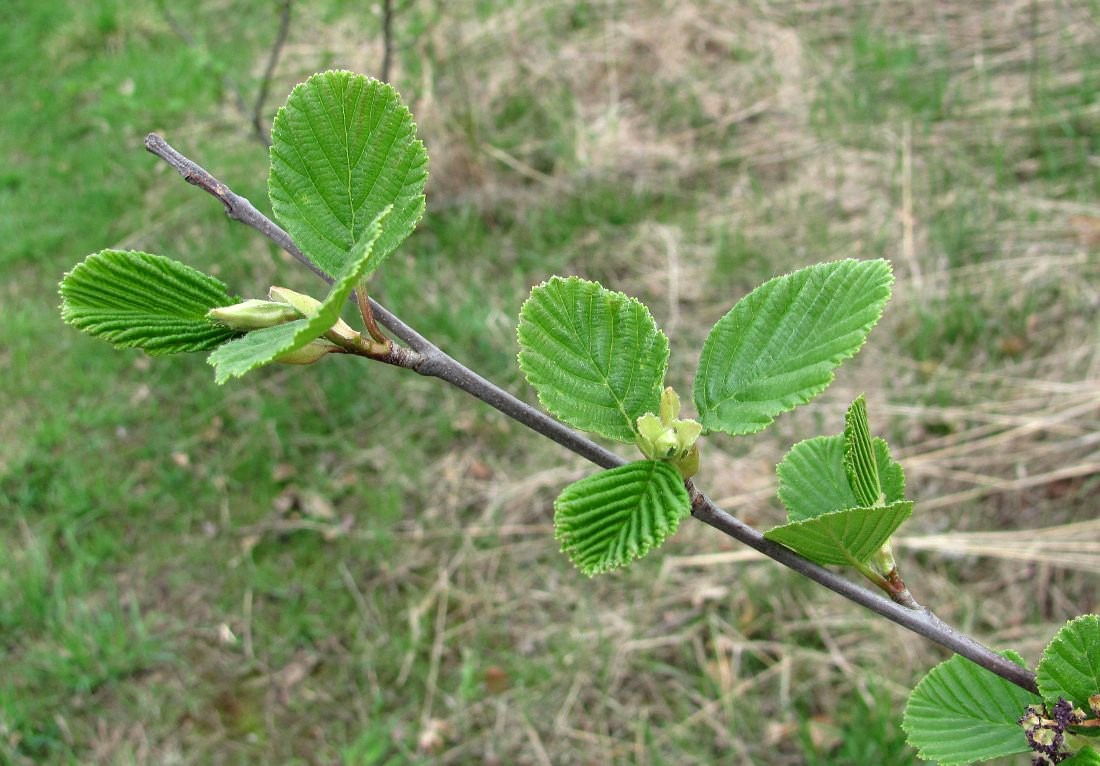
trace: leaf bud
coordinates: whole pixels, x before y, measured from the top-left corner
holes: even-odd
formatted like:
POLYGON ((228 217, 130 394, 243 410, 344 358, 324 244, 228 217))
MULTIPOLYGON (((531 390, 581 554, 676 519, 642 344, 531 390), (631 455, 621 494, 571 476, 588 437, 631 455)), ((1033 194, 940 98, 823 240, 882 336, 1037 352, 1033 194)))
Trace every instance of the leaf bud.
MULTIPOLYGON (((269 297, 274 301, 292 306, 308 318, 317 315, 323 304, 314 298, 283 287, 273 286, 269 290, 269 297)), ((340 318, 330 329, 331 332, 348 341, 357 341, 361 335, 340 318)))
POLYGON ((289 352, 279 357, 274 361, 285 364, 306 365, 314 363, 330 352, 338 351, 339 347, 325 341, 318 339, 300 348, 289 352))
POLYGON ((281 303, 254 299, 250 299, 234 305, 214 308, 207 313, 207 317, 234 330, 245 332, 270 327, 299 319, 303 315, 292 306, 281 303))
POLYGON ((322 306, 321 302, 310 296, 282 287, 274 286, 269 289, 269 298, 273 301, 292 306, 306 317, 316 315, 322 306))

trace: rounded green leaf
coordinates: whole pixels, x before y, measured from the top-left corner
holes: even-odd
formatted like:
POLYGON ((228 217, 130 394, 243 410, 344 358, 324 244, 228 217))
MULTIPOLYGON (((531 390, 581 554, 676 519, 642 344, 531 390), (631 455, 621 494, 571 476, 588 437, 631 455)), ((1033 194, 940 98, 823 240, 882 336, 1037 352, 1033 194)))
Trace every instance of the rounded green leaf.
POLYGON ((425 210, 424 188, 427 178, 427 155, 410 113, 393 87, 365 76, 344 71, 330 71, 312 76, 293 90, 285 106, 280 109, 273 125, 269 192, 275 216, 300 248, 332 277, 339 273, 352 247, 361 238, 368 225, 388 205, 394 208, 374 249, 379 262, 390 254, 412 231, 425 210))
POLYGON ((885 544, 900 525, 912 514, 912 502, 900 501, 884 507, 843 509, 821 514, 774 528, 765 533, 765 537, 793 549, 804 557, 823 565, 852 565, 865 563, 885 544))
MULTIPOLYGON (((778 495, 788 512, 788 520, 794 522, 810 518, 836 510, 859 507, 859 502, 850 486, 845 464, 845 435, 817 437, 795 444, 777 468, 779 482, 778 495)), ((876 437, 872 442, 877 468, 886 504, 892 504, 904 499, 904 475, 899 464, 892 460, 887 442, 876 437)))
POLYGON ((837 366, 860 349, 889 299, 893 280, 889 264, 883 260, 860 261, 848 260, 815 265, 768 281, 737 303, 712 329, 703 348, 692 392, 704 428, 736 435, 757 432, 771 423, 775 416, 808 401, 828 387, 837 366))
POLYGON ((1064 625, 1057 633, 1044 651, 1037 668, 1037 683, 1044 700, 1049 706, 1055 705, 1060 697, 1070 701, 1073 705, 1086 711, 1090 710, 1089 697, 1100 693, 1100 616, 1089 614, 1077 618, 1064 625))
POLYGON ((208 356, 208 363, 215 367, 215 380, 220 386, 231 377, 239 377, 252 370, 276 360, 307 345, 327 332, 339 320, 341 309, 355 287, 369 275, 378 262, 373 251, 373 244, 379 239, 389 208, 385 208, 375 217, 353 249, 351 255, 338 274, 326 298, 309 317, 284 324, 253 331, 244 336, 219 347, 208 356))
MULTIPOLYGON (((1017 723, 1028 705, 1040 702, 1037 696, 959 656, 954 656, 931 670, 914 689, 907 704, 902 724, 911 745, 917 748, 922 759, 938 762, 942 766, 956 766, 1029 751, 1023 728, 1017 723)), ((1021 657, 1012 651, 1002 655, 1021 666, 1025 666, 1021 657)))
POLYGON ((577 277, 556 277, 535 287, 521 309, 517 334, 520 347, 519 364, 528 381, 534 386, 544 407, 559 419, 575 427, 626 443, 635 441, 637 418, 648 412, 658 412, 670 348, 666 337, 657 327, 648 309, 639 301, 577 277))
POLYGON ((64 277, 58 289, 62 298, 61 315, 65 322, 90 335, 104 339, 117 348, 141 348, 151 355, 199 351, 215 347, 240 334, 206 318, 209 310, 237 303, 222 282, 189 266, 162 256, 133 251, 104 250, 89 256, 64 277))
POLYGON ((661 461, 639 461, 604 471, 567 486, 555 502, 555 534, 565 552, 582 572, 590 576, 617 568, 643 556, 675 531, 681 519, 690 514, 690 499, 679 472, 669 464, 661 461))

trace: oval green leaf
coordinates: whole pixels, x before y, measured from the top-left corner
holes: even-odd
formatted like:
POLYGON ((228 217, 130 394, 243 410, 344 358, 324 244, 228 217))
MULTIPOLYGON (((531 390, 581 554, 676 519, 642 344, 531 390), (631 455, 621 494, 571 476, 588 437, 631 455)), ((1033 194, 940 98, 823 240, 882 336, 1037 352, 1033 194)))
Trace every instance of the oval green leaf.
POLYGON ((237 302, 221 281, 184 264, 162 256, 133 251, 104 250, 89 256, 64 277, 58 289, 62 298, 61 315, 65 322, 90 335, 106 340, 117 348, 141 348, 152 356, 209 350, 240 334, 206 318, 210 309, 231 305, 237 302))
POLYGON ((561 543, 561 548, 584 574, 591 576, 624 566, 660 544, 675 531, 681 519, 690 514, 690 499, 679 472, 667 463, 659 461, 639 461, 604 471, 567 486, 555 502, 555 536, 561 543))
POLYGON ((793 549, 804 557, 823 565, 853 565, 865 563, 885 544, 900 525, 912 514, 912 502, 900 501, 884 507, 843 509, 821 514, 774 528, 765 533, 765 537, 793 549))
MULTIPOLYGON (((836 510, 859 507, 860 503, 851 488, 845 465, 845 436, 837 435, 817 437, 795 444, 777 468, 779 482, 778 495, 788 512, 788 520, 794 523, 836 510)), ((892 504, 904 499, 904 475, 899 464, 892 460, 887 442, 875 437, 872 441, 876 464, 886 504, 892 504)))
POLYGON ((330 71, 312 76, 293 90, 285 106, 278 111, 273 128, 270 162, 269 192, 274 215, 298 245, 325 272, 334 277, 343 267, 354 244, 361 238, 373 219, 388 205, 394 207, 374 248, 378 262, 385 258, 413 231, 425 208, 424 190, 428 172, 427 155, 410 113, 393 87, 376 80, 347 71, 330 71))
POLYGON ((860 261, 848 260, 815 265, 768 281, 737 303, 712 329, 704 345, 693 389, 695 404, 705 429, 737 435, 757 432, 771 423, 776 415, 805 403, 823 391, 833 379, 836 366, 859 350, 890 297, 893 278, 889 264, 883 260, 860 261))
POLYGON ((1077 618, 1065 624, 1057 633, 1044 651, 1037 667, 1037 683, 1043 698, 1047 705, 1052 707, 1060 698, 1064 698, 1082 710, 1089 711, 1089 697, 1100 692, 1100 616, 1089 614, 1077 618))
POLYGON ((389 208, 384 208, 366 229, 331 287, 327 296, 313 316, 276 326, 253 331, 216 349, 208 358, 208 363, 215 367, 215 380, 220 385, 232 377, 239 377, 254 369, 267 364, 306 345, 325 334, 338 321, 343 306, 356 286, 367 278, 380 259, 375 256, 373 246, 380 236, 389 208))
POLYGON ((648 412, 658 412, 670 348, 666 337, 657 327, 648 309, 635 299, 582 279, 556 277, 533 288, 520 313, 517 335, 520 347, 519 366, 537 392, 540 402, 552 415, 577 428, 627 443, 635 442, 637 418, 648 412))
MULTIPOLYGON (((1018 721, 1028 705, 1040 702, 1037 696, 959 656, 954 656, 931 670, 911 692, 902 723, 910 744, 917 748, 922 759, 938 762, 942 766, 956 766, 1029 751, 1024 732, 1018 721)), ((1024 668, 1023 659, 1015 652, 1003 652, 1004 656, 1024 668)))

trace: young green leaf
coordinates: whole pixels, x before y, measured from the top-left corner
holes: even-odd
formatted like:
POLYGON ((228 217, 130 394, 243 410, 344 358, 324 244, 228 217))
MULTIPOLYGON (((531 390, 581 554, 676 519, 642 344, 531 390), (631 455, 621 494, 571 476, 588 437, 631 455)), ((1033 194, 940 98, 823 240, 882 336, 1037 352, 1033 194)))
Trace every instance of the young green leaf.
POLYGON ((852 565, 865 563, 886 543, 901 524, 912 514, 912 502, 900 501, 884 507, 856 507, 819 514, 813 517, 773 528, 765 533, 765 537, 788 547, 809 559, 823 565, 852 565))
POLYGON ((378 213, 391 204, 393 209, 374 248, 378 262, 387 257, 412 231, 424 212, 427 156, 410 113, 392 86, 347 71, 331 71, 315 75, 294 88, 285 106, 280 109, 273 125, 269 192, 275 216, 299 246, 331 277, 341 272, 352 248, 378 213))
POLYGON ((141 348, 153 356, 211 349, 240 334, 206 318, 208 310, 233 304, 239 300, 230 296, 222 282, 191 267, 162 256, 132 251, 104 250, 89 256, 64 277, 60 285, 61 315, 65 322, 90 335, 104 339, 118 348, 141 348))
POLYGON ((626 443, 635 441, 637 419, 646 412, 658 412, 669 353, 668 339, 657 327, 648 309, 639 301, 577 277, 554 278, 533 288, 521 309, 517 334, 520 347, 519 364, 527 379, 536 390, 543 406, 559 419, 575 427, 626 443))
MULTIPOLYGON (((917 748, 922 759, 936 761, 943 766, 955 766, 1030 751, 1022 726, 1017 723, 1028 705, 1040 702, 1037 696, 959 656, 955 656, 930 670, 909 696, 902 724, 910 744, 917 748)), ((1003 652, 1003 656, 1024 667, 1023 659, 1015 652, 1003 652)))
POLYGON ((1044 651, 1037 667, 1037 683, 1043 698, 1048 706, 1053 706, 1061 696, 1082 710, 1090 711, 1089 697, 1100 693, 1100 616, 1089 614, 1077 618, 1065 624, 1057 633, 1044 651))
POLYGON ((555 533, 562 549, 583 573, 590 576, 617 568, 643 556, 675 531, 681 519, 690 514, 690 500, 679 471, 663 461, 639 461, 594 474, 566 487, 555 502, 555 533))
POLYGON ((241 338, 222 345, 209 356, 208 363, 215 367, 217 384, 222 384, 232 377, 239 377, 250 371, 304 347, 327 332, 339 319, 343 304, 357 285, 367 278, 380 261, 373 251, 373 246, 380 236, 385 218, 391 210, 387 207, 381 211, 364 231, 362 236, 352 249, 351 257, 346 263, 334 282, 327 296, 311 317, 251 332, 241 338))
MULTIPOLYGON (((860 503, 850 486, 844 463, 845 436, 839 435, 817 437, 795 444, 777 468, 779 483, 778 495, 788 512, 788 520, 794 522, 811 518, 835 510, 859 507, 860 503)), ((878 473, 887 506, 904 499, 904 475, 899 464, 892 460, 887 442, 876 437, 872 443, 878 473)))
POLYGON ((883 260, 862 261, 848 260, 811 266, 766 282, 737 303, 712 329, 703 347, 692 393, 704 428, 736 435, 757 432, 771 423, 776 415, 805 403, 823 391, 834 378, 834 368, 859 350, 889 299, 893 280, 889 264, 883 260))
POLYGON ((883 503, 883 495, 871 436, 866 407, 865 398, 861 395, 855 400, 846 413, 845 444, 844 465, 849 484, 860 505, 866 507, 873 507, 883 503))

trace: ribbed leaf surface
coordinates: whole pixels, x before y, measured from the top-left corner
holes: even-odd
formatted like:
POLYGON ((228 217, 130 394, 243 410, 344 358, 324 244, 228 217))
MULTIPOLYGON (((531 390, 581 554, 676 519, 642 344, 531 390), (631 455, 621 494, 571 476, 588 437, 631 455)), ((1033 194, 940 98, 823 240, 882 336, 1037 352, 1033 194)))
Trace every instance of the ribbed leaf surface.
POLYGON ((912 512, 912 502, 900 501, 884 507, 866 508, 852 508, 834 511, 773 528, 765 533, 766 538, 787 546, 809 559, 823 565, 847 565, 866 562, 890 537, 912 512))
POLYGON ((416 128, 411 115, 392 86, 345 70, 320 73, 294 88, 285 106, 280 109, 273 125, 269 190, 274 215, 303 251, 332 277, 343 268, 353 244, 359 240, 372 220, 388 205, 394 208, 375 247, 379 261, 389 255, 412 231, 425 210, 424 188, 427 178, 427 155, 422 142, 416 139, 416 128))
MULTIPOLYGON (((1040 702, 1037 696, 959 656, 954 656, 931 670, 911 693, 902 722, 910 744, 918 749, 920 757, 947 766, 955 766, 1029 751, 1022 727, 1017 722, 1028 705, 1040 702)), ((1022 658, 1014 652, 1004 652, 1005 657, 1022 666, 1022 658)))
MULTIPOLYGON (((795 444, 777 468, 779 482, 778 495, 788 512, 788 520, 793 522, 811 518, 834 510, 859 507, 859 502, 850 486, 844 462, 845 439, 843 435, 817 437, 795 444)), ((891 457, 887 443, 875 437, 872 441, 878 473, 887 505, 904 499, 904 475, 900 466, 891 457)))
POLYGON ((844 464, 849 484, 860 506, 871 507, 880 504, 882 492, 867 414, 865 399, 862 395, 855 400, 846 413, 845 444, 844 464))
POLYGON ((568 485, 555 502, 555 531, 563 550, 582 572, 590 576, 623 566, 641 557, 675 531, 681 519, 690 514, 690 500, 679 472, 668 463, 657 461, 639 461, 602 472, 568 485))
POLYGON ((252 370, 276 360, 280 357, 305 346, 325 333, 338 321, 342 307, 357 284, 366 279, 381 260, 375 256, 372 245, 381 237, 382 225, 390 209, 386 207, 366 229, 315 315, 288 323, 250 332, 243 337, 222 345, 209 356, 208 363, 215 367, 215 381, 221 385, 231 377, 239 377, 252 370))
POLYGON ((1044 701, 1052 708, 1061 696, 1085 712, 1090 710, 1088 697, 1100 693, 1100 617, 1091 614, 1079 617, 1065 624, 1058 632, 1044 651, 1037 668, 1037 682, 1044 701))
POLYGON ((207 319, 206 314, 210 309, 235 303, 222 282, 186 265, 162 256, 132 251, 104 250, 89 256, 64 277, 60 285, 62 318, 65 322, 90 335, 104 339, 118 348, 142 348, 152 356, 212 349, 239 334, 207 319))
POLYGON ((535 287, 521 309, 517 333, 520 347, 519 364, 528 381, 534 386, 544 407, 559 419, 575 427, 626 443, 635 441, 636 419, 643 414, 658 411, 669 352, 668 339, 657 327, 648 309, 635 299, 582 279, 556 277, 535 287))
POLYGON ((712 329, 704 345, 692 392, 704 428, 737 435, 756 432, 770 424, 776 415, 809 401, 832 382, 836 366, 859 350, 890 296, 893 278, 886 260, 864 261, 847 260, 811 266, 767 282, 738 302, 712 329))

